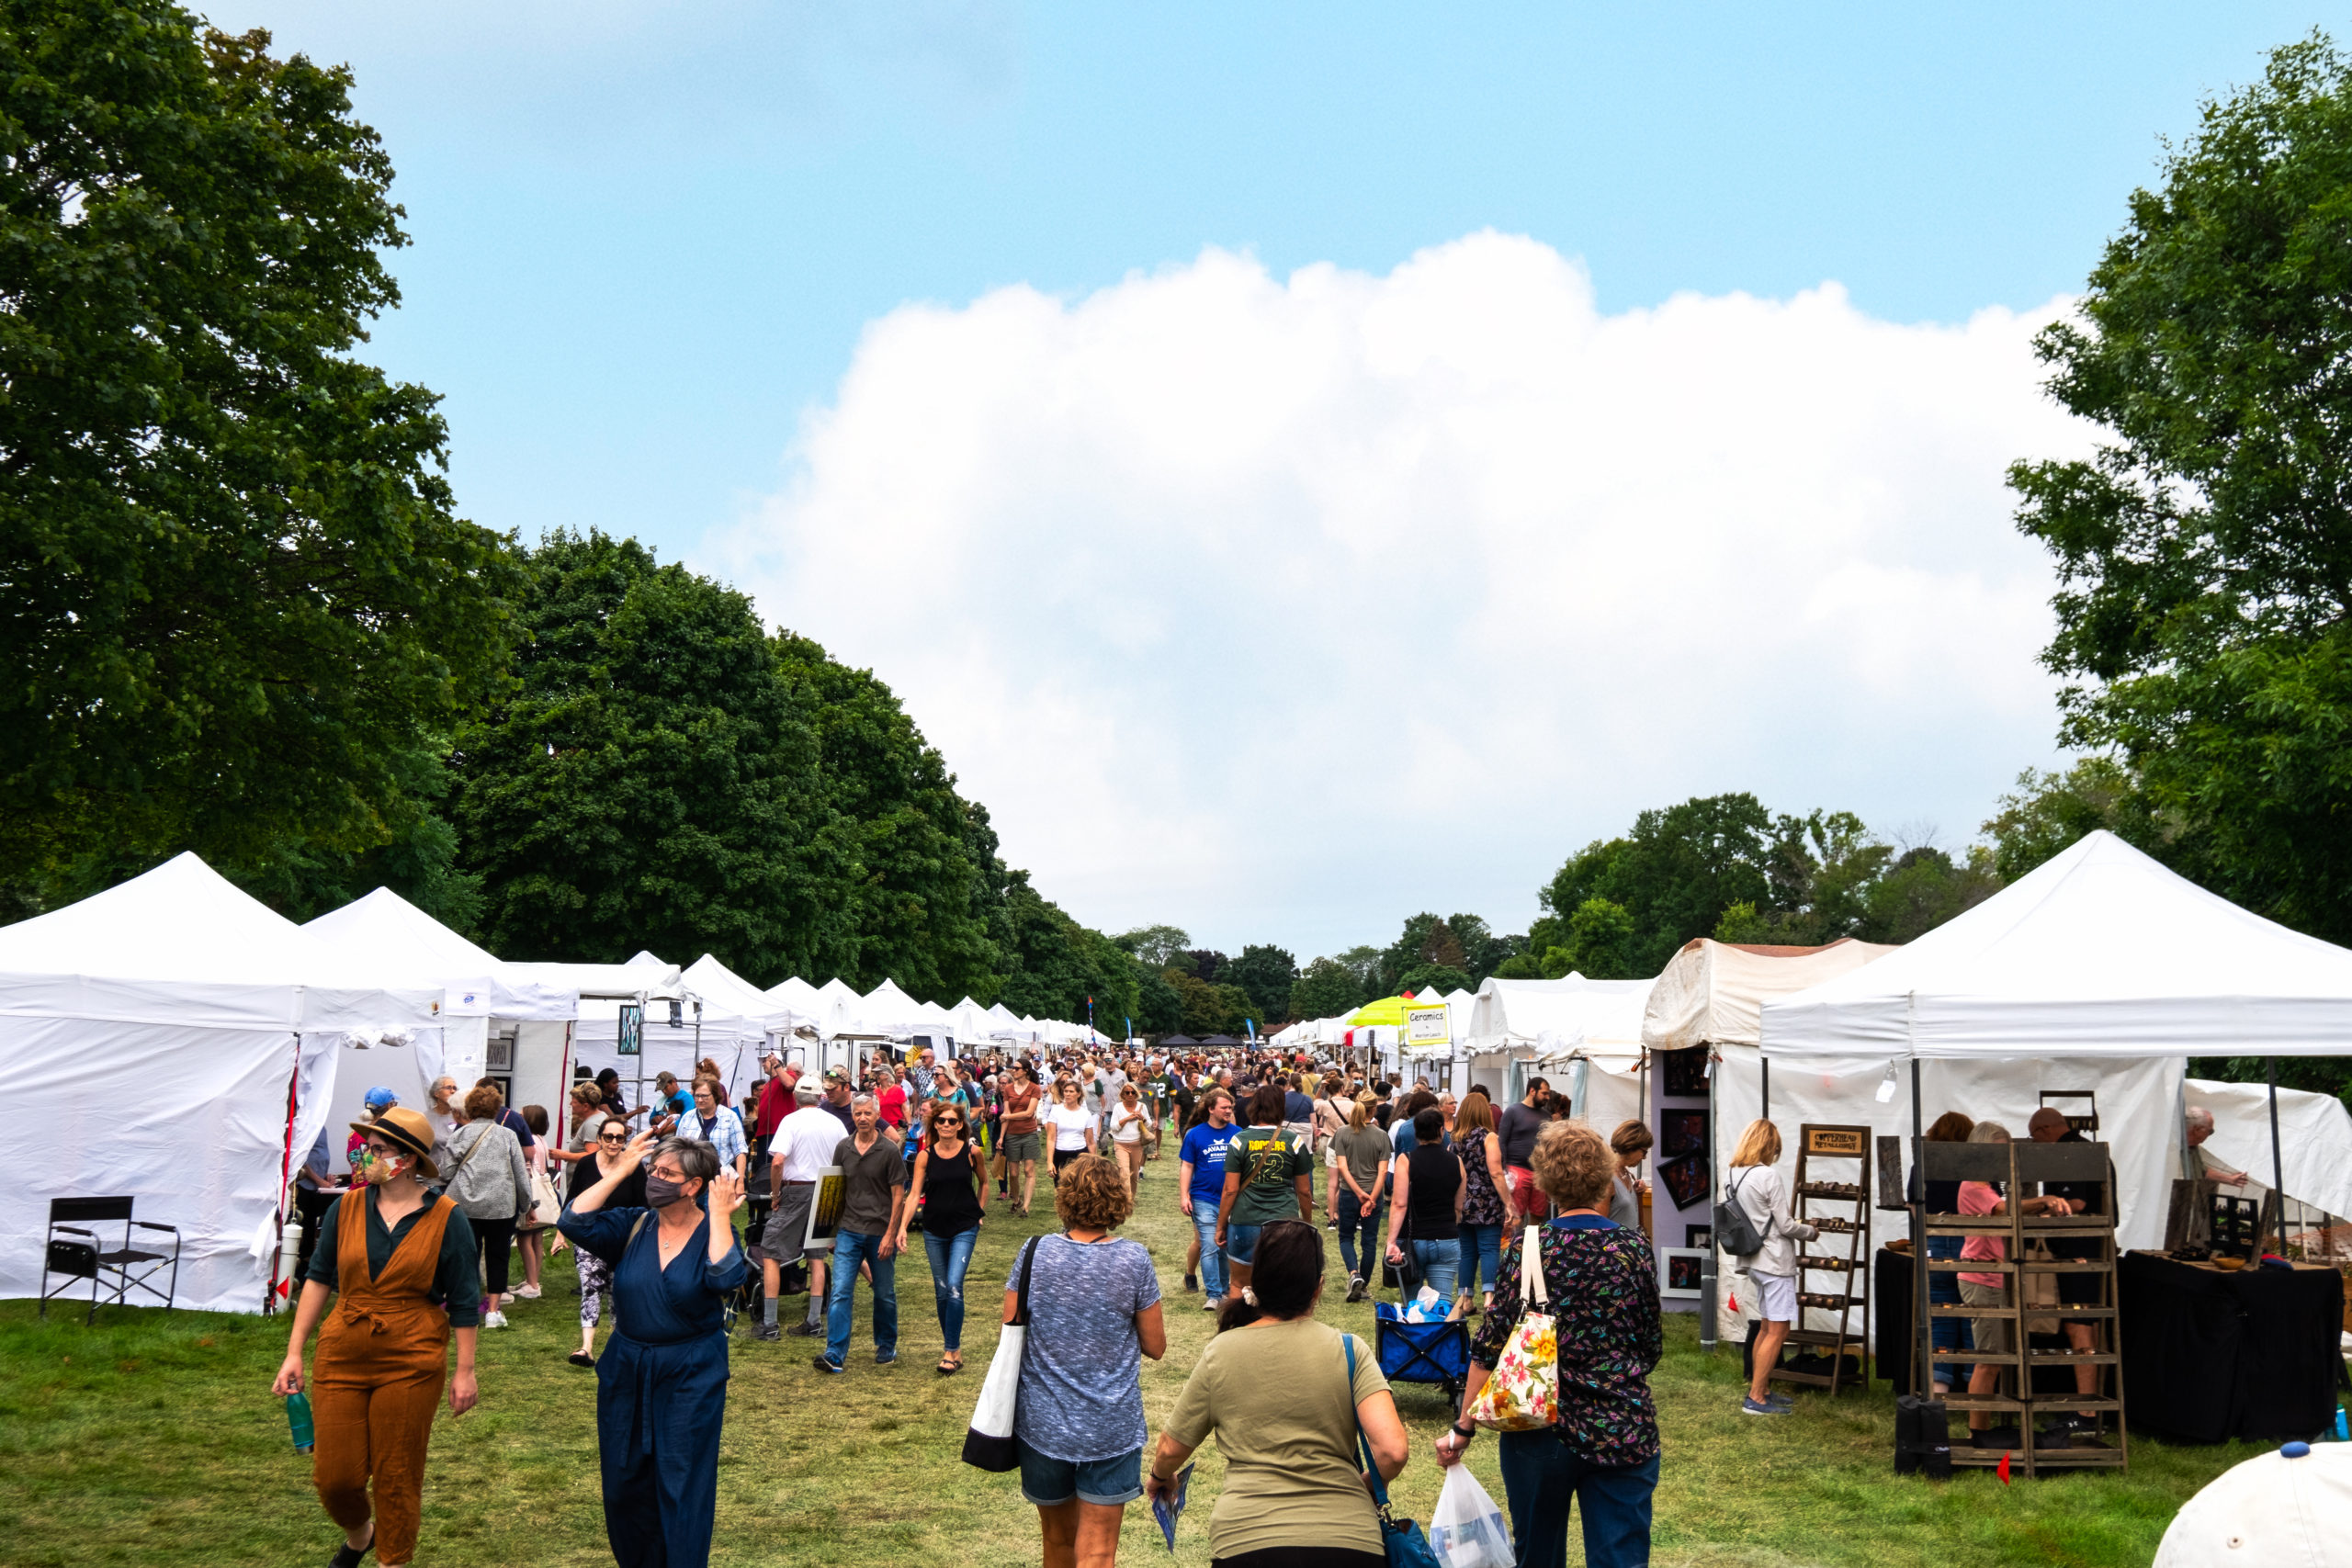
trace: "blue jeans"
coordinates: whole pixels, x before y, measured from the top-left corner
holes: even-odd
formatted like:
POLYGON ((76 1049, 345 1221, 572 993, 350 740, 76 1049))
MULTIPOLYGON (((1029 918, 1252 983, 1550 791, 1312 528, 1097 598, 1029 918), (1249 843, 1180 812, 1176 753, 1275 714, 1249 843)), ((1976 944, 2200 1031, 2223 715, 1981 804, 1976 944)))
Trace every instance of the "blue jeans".
POLYGON ((934 1287, 935 1302, 946 1352, 960 1352, 960 1337, 966 1313, 963 1287, 978 1235, 977 1230, 944 1236, 925 1233, 923 1237, 934 1287))
POLYGON ((1461 1252, 1457 1238, 1446 1238, 1440 1240, 1408 1239, 1408 1244, 1422 1278, 1422 1283, 1436 1290, 1442 1301, 1450 1300, 1454 1292, 1461 1252))
POLYGON ((1564 1568, 1570 1504, 1582 1499, 1584 1560, 1589 1568, 1639 1568, 1649 1562, 1652 1501, 1660 1469, 1657 1456, 1634 1466, 1603 1466, 1579 1457, 1548 1428, 1498 1434, 1498 1465, 1518 1550, 1518 1568, 1564 1568))
POLYGON ((1345 1190, 1341 1191, 1337 1224, 1338 1242, 1343 1263, 1351 1280, 1364 1280, 1374 1275, 1385 1246, 1386 1211, 1385 1203, 1376 1204, 1371 1216, 1360 1214, 1360 1201, 1345 1190), (1363 1235, 1363 1258, 1360 1268, 1357 1244, 1359 1231, 1363 1235))
POLYGON ((1498 1224, 1479 1224, 1463 1223, 1458 1225, 1459 1240, 1458 1285, 1466 1291, 1476 1292, 1482 1277, 1487 1293, 1492 1294, 1498 1289, 1497 1271, 1502 1226, 1498 1224))
POLYGON ((873 1279, 873 1331, 877 1353, 895 1353, 898 1330, 893 1260, 880 1256, 883 1236, 842 1231, 836 1234, 827 1302, 827 1357, 836 1367, 844 1363, 852 1330, 852 1296, 862 1261, 870 1266, 873 1279))
MULTIPOLYGON (((1958 1317, 1937 1317, 1932 1320, 1932 1345, 1940 1349, 1973 1349, 1973 1336, 1969 1320, 1958 1317)), ((1962 1301, 1957 1272, 1933 1269, 1928 1271, 1929 1302, 1958 1306, 1962 1301)), ((1963 1388, 1969 1380, 1969 1364, 1934 1362, 1931 1381, 1939 1381, 1955 1389, 1963 1388)), ((1931 1259, 1957 1259, 1965 1238, 1958 1236, 1931 1236, 1927 1239, 1927 1256, 1931 1259)))
POLYGON ((1193 1205, 1193 1220, 1201 1251, 1199 1272, 1204 1293, 1210 1299, 1222 1299, 1227 1293, 1228 1284, 1225 1258, 1216 1240, 1216 1207, 1195 1197, 1193 1205))

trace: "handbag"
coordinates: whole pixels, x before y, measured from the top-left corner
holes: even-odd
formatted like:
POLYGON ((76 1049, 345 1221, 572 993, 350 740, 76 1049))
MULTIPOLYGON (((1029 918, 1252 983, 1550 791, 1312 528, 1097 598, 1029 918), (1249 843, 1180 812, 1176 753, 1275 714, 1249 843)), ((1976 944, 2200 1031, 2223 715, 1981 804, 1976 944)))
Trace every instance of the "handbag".
MULTIPOLYGON (((1359 1417, 1356 1425, 1364 1473, 1376 1507, 1385 1559, 1390 1568, 1443 1568, 1419 1523, 1410 1519, 1397 1520, 1392 1514, 1386 1483, 1382 1478, 1373 1457, 1359 1417)), ((1348 1373, 1348 1395, 1351 1409, 1354 1404, 1355 1336, 1342 1334, 1348 1373)))
MULTIPOLYGON (((2061 1303, 2057 1275, 2048 1272, 2026 1272, 2021 1265, 2018 1276, 2020 1307, 2029 1308, 2057 1309, 2061 1303)), ((2062 1332, 2061 1319, 2055 1315, 2035 1315, 2025 1318, 2022 1331, 2028 1334, 2053 1335, 2062 1332)), ((2058 1261, 2046 1241, 2038 1238, 2026 1243, 2025 1258, 2029 1262, 2052 1263, 2058 1261)))
POLYGON ((548 1172, 542 1169, 532 1171, 528 1208, 519 1228, 527 1230, 546 1228, 555 1224, 562 1211, 562 1204, 548 1172))
POLYGON ((1467 1416, 1478 1427, 1498 1431, 1535 1430, 1554 1426, 1558 1415, 1557 1341, 1554 1320, 1547 1311, 1548 1298, 1541 1259, 1540 1227, 1530 1225, 1523 1235, 1520 1274, 1522 1312, 1493 1371, 1467 1416))
POLYGON ((1041 1237, 1032 1236, 1023 1250, 1014 1316, 1002 1327, 967 1430, 961 1456, 964 1462, 989 1472, 1001 1473, 1014 1470, 1018 1464, 1017 1445, 1013 1435, 1019 1383, 1029 1323, 1029 1293, 1035 1253, 1041 1237))

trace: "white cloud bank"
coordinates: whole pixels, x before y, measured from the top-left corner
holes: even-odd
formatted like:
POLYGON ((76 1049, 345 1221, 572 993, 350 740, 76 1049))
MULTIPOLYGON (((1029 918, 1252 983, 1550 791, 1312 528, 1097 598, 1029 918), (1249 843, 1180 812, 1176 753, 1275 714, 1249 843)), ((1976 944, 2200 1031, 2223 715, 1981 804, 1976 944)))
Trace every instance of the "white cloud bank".
POLYGON ((1467 908, 1523 930, 1537 886, 1574 847, 1689 795, 1750 788, 1774 808, 1852 807, 1882 826, 1932 818, 1962 842, 2011 775, 2052 753, 2053 684, 2035 661, 2050 626, 2046 559, 2013 529, 2001 472, 2012 458, 2084 450, 2087 435, 2043 397, 2029 340, 2065 302, 2021 314, 1989 309, 1957 328, 1873 321, 1832 284, 1788 301, 1679 296, 1655 309, 1600 315, 1581 265, 1532 241, 1484 232, 1422 253, 1384 277, 1317 265, 1278 280, 1250 257, 1216 251, 1073 301, 1007 287, 958 310, 910 305, 871 325, 831 408, 810 413, 791 449, 789 482, 720 545, 728 566, 768 614, 888 679, 1050 897, 1105 930, 1167 919, 1221 946, 1277 940, 1307 954, 1388 936, 1413 910, 1467 908))

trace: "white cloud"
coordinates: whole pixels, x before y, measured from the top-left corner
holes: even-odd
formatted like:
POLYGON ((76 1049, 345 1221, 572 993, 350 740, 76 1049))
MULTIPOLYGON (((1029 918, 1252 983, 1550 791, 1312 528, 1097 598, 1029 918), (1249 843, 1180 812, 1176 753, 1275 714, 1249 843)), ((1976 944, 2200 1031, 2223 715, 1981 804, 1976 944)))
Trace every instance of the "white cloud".
POLYGON ((1388 936, 1412 910, 1470 908, 1522 930, 1538 885, 1572 848, 1686 795, 1751 788, 1777 809, 1848 807, 1885 823, 1933 818, 1962 841, 2010 776, 2052 752, 2052 683, 2034 660, 2049 632, 2047 563, 2013 528, 2001 471, 2016 457, 2082 451, 2087 436, 2041 395, 2030 337, 2066 302, 1940 327, 1873 321, 1832 283, 1789 300, 1679 296, 1656 308, 1602 316, 1581 265, 1532 241, 1484 232, 1422 253, 1384 277, 1318 265, 1277 280, 1250 257, 1218 251, 1071 301, 1007 287, 957 309, 910 305, 871 324, 831 407, 809 412, 789 453, 789 480, 717 549, 769 615, 884 674, 1051 897, 1105 929, 1165 919, 1224 946, 1272 939, 1308 953, 1388 936))

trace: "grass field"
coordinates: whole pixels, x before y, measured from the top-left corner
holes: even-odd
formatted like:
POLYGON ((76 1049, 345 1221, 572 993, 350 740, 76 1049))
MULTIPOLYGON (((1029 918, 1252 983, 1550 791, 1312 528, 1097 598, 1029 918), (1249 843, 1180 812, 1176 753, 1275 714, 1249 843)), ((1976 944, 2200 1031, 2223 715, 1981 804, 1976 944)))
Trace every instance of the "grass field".
MULTIPOLYGON (((70 1308, 38 1323, 31 1303, 0 1303, 0 1561, 17 1568, 79 1564, 203 1565, 324 1563, 339 1538, 320 1511, 268 1384, 284 1350, 286 1319, 106 1311, 92 1329, 70 1308)), ((2146 1564, 2176 1507, 2216 1473, 2259 1450, 2250 1446, 2179 1449, 2135 1438, 2128 1475, 2082 1473, 2006 1486, 1986 1472, 1932 1484, 1891 1474, 1892 1394, 1801 1395, 1794 1416, 1765 1421, 1738 1414, 1737 1353, 1701 1354, 1690 1316, 1671 1316, 1666 1357, 1653 1379, 1666 1445, 1654 1536, 1658 1564, 1953 1568, 1953 1564, 2146 1564)), ((721 1455, 718 1564, 1015 1564, 1037 1560, 1035 1523, 1012 1478, 970 1471, 956 1456, 994 1336, 994 1301, 1019 1240, 1049 1223, 1042 1198, 1035 1221, 989 1223, 973 1269, 966 1374, 936 1376, 939 1333, 921 1247, 899 1267, 902 1359, 891 1369, 873 1365, 863 1290, 848 1376, 827 1378, 808 1368, 809 1341, 737 1342, 721 1455)), ((419 1562, 435 1567, 605 1563, 594 1437, 594 1376, 564 1361, 578 1331, 570 1258, 549 1270, 548 1297, 511 1308, 514 1329, 481 1336, 480 1408, 455 1422, 444 1411, 433 1443, 419 1562)), ((1179 1288, 1188 1227, 1175 1211, 1172 1159, 1149 1166, 1141 1212, 1126 1232, 1153 1249, 1168 1295, 1170 1353, 1144 1375, 1146 1411, 1157 1428, 1208 1334, 1209 1318, 1179 1288)), ((1415 1436, 1414 1458, 1394 1489, 1400 1506, 1426 1520, 1441 1480, 1429 1446, 1449 1417, 1436 1389, 1402 1386, 1397 1402, 1415 1436)), ((1187 1566, 1207 1562, 1206 1518, 1222 1471, 1213 1447, 1203 1451, 1176 1557, 1187 1566)), ((1145 1506, 1130 1508, 1122 1554, 1138 1563, 1165 1554, 1145 1506)), ((1493 1438, 1481 1438, 1470 1462, 1499 1501, 1493 1438)), ((1369 1337, 1370 1308, 1332 1303, 1325 1318, 1369 1337)))

